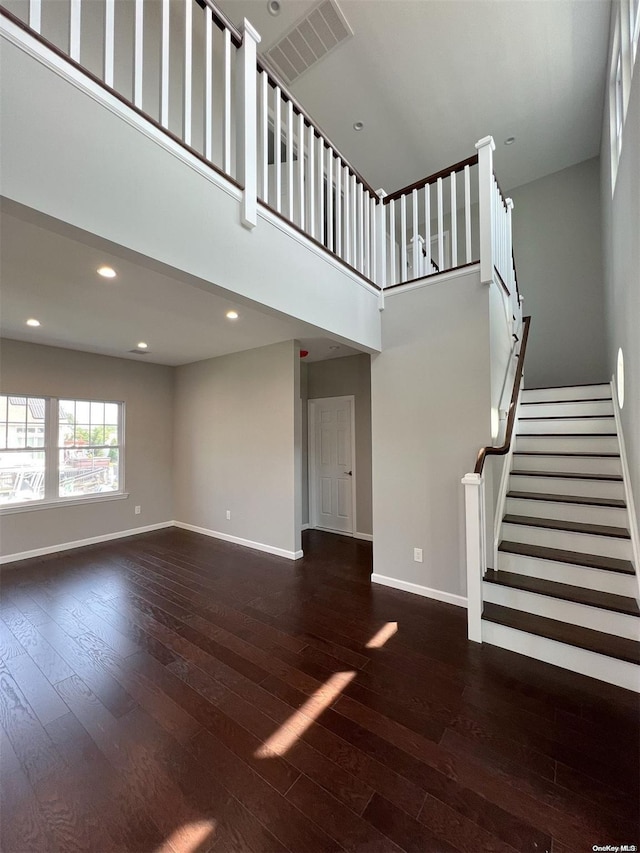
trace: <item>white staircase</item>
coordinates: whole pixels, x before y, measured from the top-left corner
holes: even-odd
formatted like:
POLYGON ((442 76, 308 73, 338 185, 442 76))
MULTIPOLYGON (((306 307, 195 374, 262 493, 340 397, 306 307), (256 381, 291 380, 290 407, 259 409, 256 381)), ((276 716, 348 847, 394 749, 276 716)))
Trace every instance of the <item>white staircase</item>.
POLYGON ((621 460, 610 385, 601 385, 523 390, 514 439, 515 445, 499 540, 497 566, 487 571, 483 580, 482 640, 631 690, 640 691, 640 610, 621 460))

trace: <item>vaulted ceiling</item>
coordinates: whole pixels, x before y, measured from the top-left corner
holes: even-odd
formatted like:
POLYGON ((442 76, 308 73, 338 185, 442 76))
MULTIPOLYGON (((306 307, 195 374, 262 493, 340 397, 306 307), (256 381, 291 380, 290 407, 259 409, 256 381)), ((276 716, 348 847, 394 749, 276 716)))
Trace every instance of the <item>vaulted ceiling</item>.
MULTIPOLYGON (((497 143, 496 168, 504 188, 518 186, 599 154, 610 9, 610 0, 336 0, 355 34, 293 81, 292 92, 342 152, 372 185, 392 191, 471 155, 477 140, 491 133, 497 143), (352 130, 356 120, 365 123, 362 132, 352 130), (514 135, 516 142, 507 147, 503 140, 514 135)), ((297 20, 318 4, 317 0, 282 0, 279 16, 269 14, 267 0, 220 0, 221 9, 237 24, 247 17, 262 35, 261 53, 279 39, 297 20)))
MULTIPOLYGON (((491 133, 497 142, 496 169, 504 188, 515 187, 598 154, 600 140, 610 4, 605 0, 336 0, 355 34, 291 84, 293 93, 343 153, 372 184, 391 191, 471 155, 476 140, 491 133), (365 123, 361 133, 352 129, 356 120, 365 123), (501 144, 509 136, 517 137, 514 145, 501 144)), ((354 350, 326 339, 318 329, 262 310, 198 288, 107 245, 5 207, 1 224, 3 260, 2 333, 8 337, 139 359, 131 352, 139 340, 149 341, 148 361, 177 364, 297 337, 313 360, 350 354, 354 350), (99 263, 111 263, 121 275, 109 285, 92 274, 99 263), (241 319, 231 326, 224 312, 240 307, 241 319), (44 324, 35 330, 24 325, 28 316, 40 317, 44 324)), ((316 4, 318 0, 281 0, 281 12, 276 18, 268 13, 267 0, 218 0, 226 13, 237 24, 246 16, 262 34, 261 52, 269 47, 316 4)))

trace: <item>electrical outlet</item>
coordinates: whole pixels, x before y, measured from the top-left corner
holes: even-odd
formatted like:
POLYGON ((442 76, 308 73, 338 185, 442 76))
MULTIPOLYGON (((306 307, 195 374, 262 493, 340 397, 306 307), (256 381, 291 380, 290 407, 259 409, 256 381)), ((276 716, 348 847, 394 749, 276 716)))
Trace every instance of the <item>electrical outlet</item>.
POLYGON ((419 548, 414 548, 414 561, 419 562, 423 562, 423 549, 419 548))
POLYGON ((137 515, 141 513, 141 507, 140 505, 136 505, 134 509, 134 513, 137 515))
POLYGON ((231 520, 231 512, 232 511, 228 510, 226 512, 226 518, 227 520, 231 520))

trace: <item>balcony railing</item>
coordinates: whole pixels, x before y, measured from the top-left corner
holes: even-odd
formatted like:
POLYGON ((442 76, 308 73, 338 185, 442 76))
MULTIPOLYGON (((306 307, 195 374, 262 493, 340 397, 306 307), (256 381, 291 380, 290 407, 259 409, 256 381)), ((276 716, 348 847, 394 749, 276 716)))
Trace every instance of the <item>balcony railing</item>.
POLYGON ((292 228, 325 249, 376 289, 396 286, 480 261, 482 281, 499 283, 511 300, 511 316, 520 318, 511 233, 511 201, 504 198, 493 172, 493 140, 489 137, 477 144, 478 154, 391 194, 373 188, 340 152, 257 53, 260 36, 246 19, 240 31, 208 0, 31 0, 5 0, 1 16, 70 62, 243 191, 242 221, 249 229, 258 225, 258 210, 286 220, 292 228))

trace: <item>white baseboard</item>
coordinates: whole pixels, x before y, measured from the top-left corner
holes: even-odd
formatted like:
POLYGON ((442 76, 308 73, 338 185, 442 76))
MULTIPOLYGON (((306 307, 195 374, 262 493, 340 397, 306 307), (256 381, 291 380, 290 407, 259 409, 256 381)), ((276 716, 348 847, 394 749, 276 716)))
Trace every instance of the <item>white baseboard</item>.
POLYGON ((467 607, 467 598, 465 597, 434 589, 402 580, 379 575, 374 573, 371 577, 372 582, 440 601, 462 607, 467 607))
POLYGON ((296 560, 303 557, 303 551, 290 551, 266 544, 257 542, 239 537, 186 523, 175 520, 172 524, 177 527, 232 543, 292 560, 296 560))
POLYGON ((309 529, 315 529, 321 531, 354 538, 366 541, 373 541, 373 535, 368 533, 355 532, 353 533, 337 530, 332 530, 320 527, 314 527, 309 524, 303 525, 302 530, 309 529))
POLYGON ((116 532, 49 546, 8 555, 0 556, 0 566, 44 555, 78 548, 109 541, 132 536, 174 526, 175 522, 169 521, 125 530, 116 532))
POLYGON ((372 534, 356 532, 353 535, 354 538, 367 541, 373 541, 373 536, 372 534))

